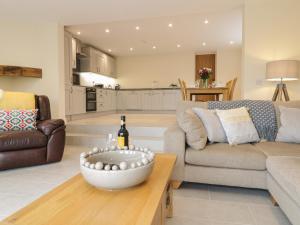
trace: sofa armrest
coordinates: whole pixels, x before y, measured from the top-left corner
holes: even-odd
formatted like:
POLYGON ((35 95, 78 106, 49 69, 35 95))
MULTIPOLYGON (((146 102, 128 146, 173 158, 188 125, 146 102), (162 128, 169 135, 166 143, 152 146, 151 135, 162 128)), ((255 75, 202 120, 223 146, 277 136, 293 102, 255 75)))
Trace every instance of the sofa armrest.
POLYGON ((184 176, 185 156, 186 145, 185 142, 185 134, 183 130, 177 125, 170 127, 165 131, 164 136, 164 151, 168 153, 172 153, 177 155, 177 159, 173 173, 172 179, 175 180, 182 181, 184 180, 184 176))
POLYGON ((57 129, 61 127, 65 127, 65 123, 64 120, 60 119, 52 119, 54 120, 50 120, 38 121, 37 124, 37 129, 39 130, 46 135, 49 136, 57 129))

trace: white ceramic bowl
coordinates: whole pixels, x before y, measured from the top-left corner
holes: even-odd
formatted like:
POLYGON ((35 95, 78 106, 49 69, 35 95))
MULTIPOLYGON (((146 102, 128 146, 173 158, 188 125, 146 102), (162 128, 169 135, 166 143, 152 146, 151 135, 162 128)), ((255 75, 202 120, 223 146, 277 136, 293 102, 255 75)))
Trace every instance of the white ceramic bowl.
MULTIPOLYGON (((153 166, 153 160, 147 164, 134 168, 129 168, 125 170, 115 170, 117 171, 109 170, 110 171, 92 169, 81 164, 80 166, 82 175, 89 184, 96 187, 101 189, 114 190, 128 188, 139 184, 146 180, 150 174, 152 170, 153 166)), ((102 152, 91 155, 87 158, 90 163, 95 163, 99 161, 103 162, 105 164, 118 165, 122 162, 126 162, 129 166, 132 162, 133 163, 141 162, 142 158, 145 157, 145 153, 138 151, 130 151, 119 150, 115 151, 102 152)))

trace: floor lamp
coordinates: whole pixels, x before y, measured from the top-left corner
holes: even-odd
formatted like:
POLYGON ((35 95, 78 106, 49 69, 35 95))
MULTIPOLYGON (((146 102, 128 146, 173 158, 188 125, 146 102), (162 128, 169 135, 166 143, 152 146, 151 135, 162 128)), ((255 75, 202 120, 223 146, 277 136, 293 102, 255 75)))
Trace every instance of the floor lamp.
POLYGON ((287 81, 299 80, 298 79, 300 71, 300 65, 299 61, 295 60, 280 60, 278 61, 274 61, 267 63, 266 74, 266 79, 270 81, 277 81, 281 82, 277 84, 272 100, 275 101, 277 100, 282 101, 284 95, 285 101, 289 101, 289 97, 286 84, 282 82, 287 81))

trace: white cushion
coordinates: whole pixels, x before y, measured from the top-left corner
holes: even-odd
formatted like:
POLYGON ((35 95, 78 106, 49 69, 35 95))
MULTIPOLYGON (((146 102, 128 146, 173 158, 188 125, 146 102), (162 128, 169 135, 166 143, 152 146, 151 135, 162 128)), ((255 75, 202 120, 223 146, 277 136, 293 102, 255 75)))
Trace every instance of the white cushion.
POLYGON ((227 142, 226 134, 218 117, 215 110, 209 110, 201 108, 193 108, 193 110, 196 114, 202 121, 204 125, 207 132, 207 135, 210 142, 227 142))
POLYGON ((251 119, 247 109, 244 107, 239 108, 226 110, 216 110, 216 112, 221 122, 226 134, 229 144, 234 145, 252 142, 258 142, 260 139, 256 129, 251 119))
POLYGON ((280 122, 281 126, 278 131, 276 141, 283 142, 285 142, 300 143, 300 109, 292 108, 288 108, 281 106, 279 106, 280 116, 280 122))

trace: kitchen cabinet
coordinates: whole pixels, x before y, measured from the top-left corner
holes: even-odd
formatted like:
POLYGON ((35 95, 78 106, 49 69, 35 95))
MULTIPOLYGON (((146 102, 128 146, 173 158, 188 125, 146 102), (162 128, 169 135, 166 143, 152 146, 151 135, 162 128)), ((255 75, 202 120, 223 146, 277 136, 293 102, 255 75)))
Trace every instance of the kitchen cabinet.
POLYGON ((127 91, 118 91, 117 102, 117 109, 120 110, 142 110, 141 100, 142 100, 141 92, 139 91, 129 91, 125 90, 127 91))
POLYGON ((72 37, 70 33, 65 32, 64 37, 64 74, 64 83, 67 85, 71 85, 72 83, 72 46, 72 37))
POLYGON ((82 59, 81 60, 81 72, 90 72, 111 77, 116 77, 115 60, 114 58, 98 50, 91 47, 85 47, 81 50, 89 57, 82 59))
POLYGON ((71 85, 67 85, 66 83, 65 88, 65 115, 71 115, 71 85))
POLYGON ((176 110, 178 103, 180 99, 180 92, 177 90, 164 90, 163 93, 163 106, 162 110, 176 110))
POLYGON ((71 55, 72 69, 76 69, 76 58, 77 46, 77 42, 75 38, 72 38, 71 43, 71 55))
POLYGON ((77 86, 73 86, 71 87, 70 96, 70 114, 72 115, 86 113, 86 88, 84 87, 77 86))
POLYGON ((112 90, 104 89, 97 89, 97 112, 102 112, 107 111, 116 110, 116 103, 117 99, 116 91, 112 90))

